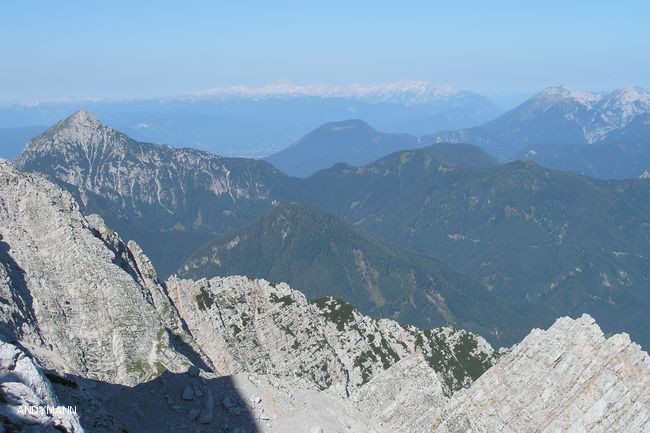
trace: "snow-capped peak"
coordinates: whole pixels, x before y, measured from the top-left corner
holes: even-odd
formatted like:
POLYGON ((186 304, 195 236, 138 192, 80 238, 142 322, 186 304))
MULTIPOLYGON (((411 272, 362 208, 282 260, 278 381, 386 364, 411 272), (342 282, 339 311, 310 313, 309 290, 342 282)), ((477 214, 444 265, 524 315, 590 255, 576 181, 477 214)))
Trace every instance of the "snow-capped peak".
POLYGON ((556 100, 560 99, 567 100, 572 100, 584 105, 591 105, 600 101, 604 97, 597 93, 579 90, 573 90, 568 88, 561 84, 560 86, 550 87, 543 90, 537 95, 537 99, 552 100, 556 100))
POLYGON ((550 87, 543 90, 534 97, 539 100, 541 99, 546 100, 570 99, 583 104, 588 105, 599 103, 605 107, 607 106, 631 104, 637 104, 650 105, 650 92, 638 87, 633 87, 629 86, 613 90, 608 94, 604 94, 586 91, 570 89, 561 84, 560 86, 550 87))
POLYGON ((460 93, 451 86, 432 84, 426 81, 415 81, 403 80, 395 82, 373 85, 360 84, 342 85, 332 85, 317 84, 305 85, 295 85, 288 81, 282 81, 259 87, 237 86, 210 89, 190 95, 185 96, 185 98, 207 97, 234 98, 240 97, 245 98, 286 97, 306 96, 319 97, 342 97, 379 102, 400 102, 416 104, 422 104, 437 100, 442 100, 450 98, 460 93))
POLYGON ((622 127, 626 125, 636 117, 642 114, 650 113, 650 93, 638 87, 625 87, 612 91, 605 99, 600 108, 605 118, 610 122, 618 127, 622 127))
POLYGON ((613 100, 621 104, 638 102, 645 103, 650 103, 650 92, 647 91, 639 87, 625 87, 612 91, 608 97, 608 99, 613 100))

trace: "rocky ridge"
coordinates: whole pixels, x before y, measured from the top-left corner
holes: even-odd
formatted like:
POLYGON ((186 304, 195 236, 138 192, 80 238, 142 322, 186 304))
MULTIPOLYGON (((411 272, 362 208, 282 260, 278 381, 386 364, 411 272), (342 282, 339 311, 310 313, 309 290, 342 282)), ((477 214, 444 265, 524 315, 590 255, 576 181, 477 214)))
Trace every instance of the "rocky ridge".
POLYGON ((217 371, 223 374, 250 372, 296 378, 311 383, 317 389, 328 389, 348 397, 359 387, 403 358, 419 354, 437 374, 445 395, 467 386, 492 364, 493 350, 484 339, 468 332, 447 327, 423 330, 413 327, 402 328, 397 322, 386 319, 375 320, 361 314, 348 304, 333 298, 325 298, 309 303, 303 294, 283 283, 271 284, 263 280, 251 280, 245 277, 232 276, 195 281, 172 278, 166 282, 170 295, 200 347, 210 357, 217 371))
POLYGON ((632 87, 619 88, 607 94, 603 94, 585 91, 572 90, 562 86, 545 89, 533 97, 526 107, 532 112, 538 110, 552 110, 557 107, 563 107, 567 109, 565 116, 567 120, 574 120, 581 125, 587 143, 593 143, 603 138, 611 131, 623 128, 629 124, 636 116, 650 112, 650 93, 640 88, 632 87))
POLYGON ((436 433, 485 433, 497 431, 507 433, 538 431, 543 433, 558 432, 576 433, 617 432, 650 432, 650 357, 624 333, 606 338, 591 316, 584 315, 578 319, 561 318, 547 331, 535 330, 468 389, 454 395, 432 431, 436 433))

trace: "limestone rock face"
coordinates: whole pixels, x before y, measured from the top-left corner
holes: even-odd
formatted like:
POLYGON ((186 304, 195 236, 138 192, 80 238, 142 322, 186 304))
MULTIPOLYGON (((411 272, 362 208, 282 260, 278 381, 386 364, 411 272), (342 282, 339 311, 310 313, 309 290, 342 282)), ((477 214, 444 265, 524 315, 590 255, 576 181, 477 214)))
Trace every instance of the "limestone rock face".
POLYGON ((71 196, 38 175, 19 172, 6 162, 0 162, 0 244, 1 264, 0 295, 2 299, 2 338, 20 341, 44 367, 112 382, 133 384, 150 377, 163 367, 174 370, 183 369, 183 357, 169 348, 163 322, 152 299, 157 290, 151 282, 145 283, 138 270, 127 257, 130 253, 116 235, 103 228, 98 229, 99 221, 92 219, 90 223, 80 212, 77 204, 71 196))
POLYGON ((206 353, 219 373, 226 374, 249 372, 304 379, 319 389, 333 388, 343 395, 347 395, 403 358, 419 353, 437 374, 444 394, 449 395, 456 390, 467 386, 491 365, 492 349, 484 339, 466 331, 444 328, 423 331, 413 327, 404 328, 394 321, 372 319, 359 313, 348 304, 331 298, 308 302, 303 294, 282 283, 272 285, 265 281, 232 276, 224 278, 203 279, 196 282, 172 277, 166 283, 170 296, 202 351, 206 353))
POLYGON ((54 433, 64 431, 71 433, 83 433, 77 414, 60 404, 47 377, 43 373, 20 348, 0 340, 0 394, 2 398, 0 406, 0 417, 4 427, 3 431, 40 432, 54 433))
POLYGON ((561 318, 547 331, 535 330, 468 389, 455 394, 432 432, 439 433, 489 433, 493 432, 516 433, 533 432, 560 433, 650 432, 650 357, 624 333, 606 338, 590 316, 584 314, 580 319, 561 318))
POLYGON ((443 386, 436 373, 421 356, 410 356, 402 359, 388 369, 376 375, 354 395, 355 407, 369 420, 376 431, 405 432, 417 432, 426 431, 433 423, 447 403, 448 399, 444 394, 443 386))

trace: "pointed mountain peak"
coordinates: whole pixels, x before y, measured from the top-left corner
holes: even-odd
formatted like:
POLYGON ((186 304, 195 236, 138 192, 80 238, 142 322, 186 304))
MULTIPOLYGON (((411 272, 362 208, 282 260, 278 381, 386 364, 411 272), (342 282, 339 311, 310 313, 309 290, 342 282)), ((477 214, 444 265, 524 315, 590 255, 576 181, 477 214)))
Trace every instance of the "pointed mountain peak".
POLYGON ((58 122, 40 135, 30 140, 23 151, 16 160, 16 164, 20 167, 25 166, 30 159, 45 155, 66 154, 66 158, 81 149, 86 149, 110 148, 114 150, 124 146, 128 141, 128 136, 104 124, 91 112, 84 110, 79 110, 70 116, 58 122))
POLYGON ((114 135, 120 133, 116 130, 102 123, 92 112, 82 109, 63 119, 54 124, 54 125, 42 134, 45 136, 52 137, 56 136, 63 137, 68 141, 74 141, 82 143, 92 139, 92 137, 106 133, 114 135))
POLYGON ((101 139, 105 140, 109 137, 115 137, 125 135, 115 129, 101 122, 92 112, 82 109, 68 117, 59 121, 43 134, 50 137, 56 136, 65 140, 80 143, 85 143, 101 139))
POLYGON ((67 127, 87 127, 96 128, 103 125, 99 119, 92 113, 83 109, 76 112, 67 118, 60 122, 61 125, 67 127))

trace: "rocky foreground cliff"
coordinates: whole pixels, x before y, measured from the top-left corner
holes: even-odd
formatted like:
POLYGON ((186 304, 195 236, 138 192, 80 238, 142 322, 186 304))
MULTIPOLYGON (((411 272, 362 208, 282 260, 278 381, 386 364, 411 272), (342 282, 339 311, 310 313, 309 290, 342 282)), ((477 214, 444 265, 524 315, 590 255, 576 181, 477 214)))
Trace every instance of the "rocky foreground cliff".
POLYGON ((514 349, 496 354, 480 336, 452 328, 423 330, 365 316, 341 300, 326 298, 311 302, 289 286, 235 276, 194 281, 172 278, 161 284, 150 261, 135 242, 126 243, 97 216, 84 216, 72 196, 38 175, 21 173, 5 162, 0 162, 0 188, 0 415, 5 431, 102 432, 226 431, 253 432, 533 432, 650 432, 650 361, 647 354, 622 334, 606 338, 590 317, 560 319, 547 331, 535 330, 514 349), (77 412, 22 413, 24 406, 61 408, 74 407, 77 412))
POLYGON ((169 334, 153 300, 163 290, 160 286, 148 284, 149 276, 141 273, 135 260, 137 251, 124 244, 97 217, 87 218, 82 215, 76 202, 71 196, 40 176, 18 172, 5 162, 0 162, 0 292, 2 298, 0 330, 3 339, 17 341, 40 361, 44 367, 101 380, 109 380, 130 385, 152 378, 163 369, 177 371, 189 362, 169 348, 169 334))

